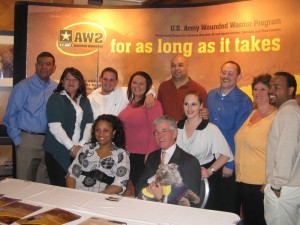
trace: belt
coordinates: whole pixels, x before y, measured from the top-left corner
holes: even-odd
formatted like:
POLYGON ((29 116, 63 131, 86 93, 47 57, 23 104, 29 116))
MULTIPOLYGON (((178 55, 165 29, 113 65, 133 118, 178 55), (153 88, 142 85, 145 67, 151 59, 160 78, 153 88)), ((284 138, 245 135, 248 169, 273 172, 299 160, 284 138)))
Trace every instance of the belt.
POLYGON ((38 135, 45 135, 45 133, 40 133, 28 131, 21 129, 21 131, 29 134, 38 135))
POLYGON ((99 170, 93 170, 88 172, 84 171, 81 171, 81 174, 92 179, 99 180, 97 181, 103 182, 109 185, 113 183, 115 179, 114 177, 111 177, 107 175, 103 172, 102 172, 99 170))

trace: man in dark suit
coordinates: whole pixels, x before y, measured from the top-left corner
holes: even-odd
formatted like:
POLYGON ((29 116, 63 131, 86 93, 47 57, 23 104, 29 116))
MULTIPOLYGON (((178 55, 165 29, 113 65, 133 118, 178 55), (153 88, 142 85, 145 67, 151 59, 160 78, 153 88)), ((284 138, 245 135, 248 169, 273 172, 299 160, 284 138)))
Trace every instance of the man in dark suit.
POLYGON ((158 168, 161 163, 166 164, 174 163, 178 165, 178 169, 185 185, 189 189, 194 191, 198 196, 200 192, 201 176, 201 168, 198 160, 193 156, 187 153, 180 148, 176 144, 176 138, 178 133, 176 123, 174 119, 166 116, 158 117, 154 122, 154 127, 155 125, 154 133, 156 140, 158 144, 161 149, 155 151, 150 153, 145 164, 145 169, 135 189, 136 197, 141 191, 144 187, 148 186, 147 191, 154 195, 157 200, 164 201, 164 197, 162 193, 162 188, 160 184, 155 182, 154 176, 158 168), (162 156, 163 152, 165 153, 165 156, 162 156), (160 162, 163 160, 165 162, 160 162))

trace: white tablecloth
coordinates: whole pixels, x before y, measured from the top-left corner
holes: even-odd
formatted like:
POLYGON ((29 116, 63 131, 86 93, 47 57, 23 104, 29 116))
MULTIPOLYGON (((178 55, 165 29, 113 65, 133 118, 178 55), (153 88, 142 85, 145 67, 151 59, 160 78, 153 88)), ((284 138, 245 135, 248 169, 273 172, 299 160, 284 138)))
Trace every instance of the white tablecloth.
POLYGON ((77 224, 82 221, 91 216, 98 216, 103 218, 120 220, 126 222, 130 225, 144 224, 171 225, 231 225, 236 224, 239 218, 236 214, 195 208, 179 206, 161 203, 152 202, 125 197, 121 197, 120 201, 116 202, 106 200, 108 195, 77 190, 59 187, 37 183, 14 179, 6 179, 0 182, 0 194, 4 194, 7 197, 22 199, 22 202, 43 206, 44 208, 34 214, 53 208, 58 207, 82 216, 82 218, 67 224, 77 224))

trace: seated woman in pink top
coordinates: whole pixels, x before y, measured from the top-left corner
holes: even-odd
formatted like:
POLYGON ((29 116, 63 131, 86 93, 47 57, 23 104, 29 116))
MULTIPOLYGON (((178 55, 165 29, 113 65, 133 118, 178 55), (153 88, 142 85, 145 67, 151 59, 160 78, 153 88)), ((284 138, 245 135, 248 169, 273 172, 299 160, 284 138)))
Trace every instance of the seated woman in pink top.
POLYGON ((154 102, 154 107, 150 108, 143 107, 146 96, 147 91, 148 92, 152 85, 152 79, 147 73, 142 71, 138 71, 133 74, 130 79, 128 85, 128 89, 127 93, 128 99, 130 103, 127 106, 119 115, 119 117, 122 121, 124 123, 126 140, 126 150, 130 152, 130 164, 131 166, 130 175, 133 185, 135 186, 144 169, 145 156, 153 151, 159 149, 153 134, 154 128, 153 121, 158 117, 163 115, 162 107, 159 101, 155 99, 154 102))

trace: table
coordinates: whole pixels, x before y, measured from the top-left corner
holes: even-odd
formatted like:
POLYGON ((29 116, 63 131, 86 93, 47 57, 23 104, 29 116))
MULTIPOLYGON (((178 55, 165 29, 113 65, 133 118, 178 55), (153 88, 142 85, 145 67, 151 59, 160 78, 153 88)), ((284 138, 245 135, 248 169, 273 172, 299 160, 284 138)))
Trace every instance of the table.
MULTIPOLYGON (((163 203, 152 202, 126 197, 121 197, 120 201, 116 202, 106 200, 108 195, 66 188, 20 180, 8 178, 0 182, 0 194, 4 194, 7 197, 22 199, 22 202, 37 205, 44 206, 43 210, 57 207, 81 215, 81 219, 68 223, 69 224, 77 224, 92 216, 96 216, 104 218, 125 221, 129 225, 156 225, 200 225, 231 225, 236 224, 240 219, 238 215, 230 213, 201 209, 167 204, 163 203)), ((36 211, 35 214, 41 211, 36 211)))

